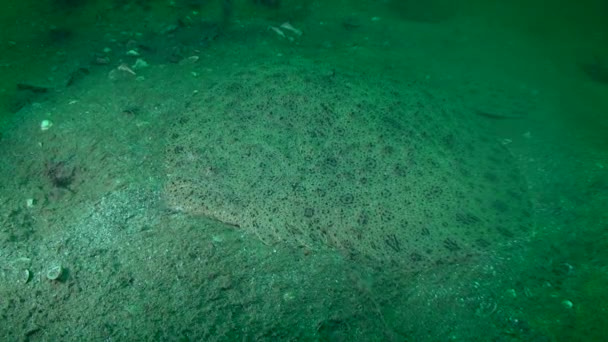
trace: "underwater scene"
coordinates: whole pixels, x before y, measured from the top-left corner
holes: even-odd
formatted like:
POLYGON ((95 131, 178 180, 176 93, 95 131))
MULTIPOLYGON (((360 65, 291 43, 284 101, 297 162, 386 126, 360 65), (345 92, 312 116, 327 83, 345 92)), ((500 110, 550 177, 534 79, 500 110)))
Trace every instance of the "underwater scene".
POLYGON ((3 0, 0 21, 0 341, 561 341, 608 341, 608 2, 601 0, 562 1, 400 0, 3 0))

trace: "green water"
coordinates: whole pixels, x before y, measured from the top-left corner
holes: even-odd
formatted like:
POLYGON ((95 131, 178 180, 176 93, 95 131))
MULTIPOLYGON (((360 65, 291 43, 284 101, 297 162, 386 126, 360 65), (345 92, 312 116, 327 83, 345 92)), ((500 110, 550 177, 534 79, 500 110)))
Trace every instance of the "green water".
POLYGON ((608 301, 608 31, 606 2, 481 1, 253 0, 96 1, 55 0, 47 2, 4 2, 0 16, 0 340, 11 341, 605 341, 608 301))

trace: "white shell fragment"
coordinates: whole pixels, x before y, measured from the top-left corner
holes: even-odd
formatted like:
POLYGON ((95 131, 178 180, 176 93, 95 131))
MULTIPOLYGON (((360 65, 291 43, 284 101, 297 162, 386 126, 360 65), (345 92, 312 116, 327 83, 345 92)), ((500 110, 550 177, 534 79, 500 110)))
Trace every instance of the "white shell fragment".
POLYGON ((269 26, 269 29, 273 31, 278 35, 284 38, 286 38, 286 36, 283 31, 279 28, 274 26, 269 26))
POLYGON ((293 26, 288 22, 284 22, 280 27, 281 28, 292 32, 298 36, 300 36, 302 35, 302 31, 298 29, 293 26))
POLYGON ((63 274, 64 270, 62 266, 59 264, 57 264, 48 269, 46 276, 47 278, 48 279, 52 281, 56 281, 60 279, 63 274))
POLYGON ((140 54, 137 50, 133 49, 126 52, 127 57, 128 56, 131 56, 135 57, 140 56, 140 54))
POLYGON ((24 284, 28 283, 31 278, 31 272, 27 269, 25 269, 20 272, 20 273, 18 281, 20 284, 24 284))
POLYGON ((138 58, 134 64, 130 67, 134 70, 138 70, 143 69, 149 67, 149 64, 144 60, 140 58, 138 58))
POLYGON ((49 120, 42 120, 40 125, 40 129, 43 131, 45 131, 49 129, 53 126, 53 123, 49 120))

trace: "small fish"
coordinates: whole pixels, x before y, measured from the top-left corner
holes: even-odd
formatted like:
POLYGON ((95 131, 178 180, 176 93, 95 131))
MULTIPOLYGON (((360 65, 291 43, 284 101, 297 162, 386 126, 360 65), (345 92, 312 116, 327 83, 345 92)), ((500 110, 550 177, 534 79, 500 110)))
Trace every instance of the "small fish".
POLYGON ((479 116, 497 120, 516 119, 521 119, 525 116, 515 114, 511 115, 505 114, 496 113, 483 111, 482 110, 474 109, 474 113, 479 116))

